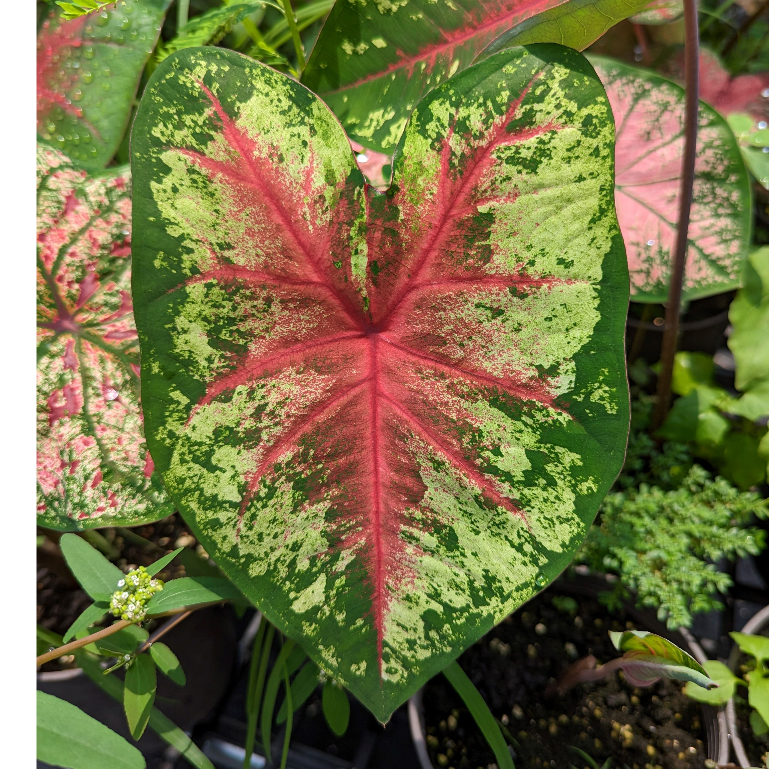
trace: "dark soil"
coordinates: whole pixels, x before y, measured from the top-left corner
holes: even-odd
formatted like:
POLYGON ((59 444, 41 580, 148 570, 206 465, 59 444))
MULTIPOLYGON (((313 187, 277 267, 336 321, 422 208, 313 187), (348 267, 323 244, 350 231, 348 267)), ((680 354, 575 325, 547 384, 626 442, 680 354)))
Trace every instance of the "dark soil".
MULTIPOLYGON (((664 680, 640 690, 624 683, 622 672, 602 681, 579 684, 561 696, 550 692, 568 665, 592 653, 601 664, 618 656, 607 631, 633 629, 635 624, 621 614, 608 615, 607 609, 596 600, 582 597, 564 599, 552 587, 510 616, 460 657, 458 662, 476 686, 498 720, 506 727, 508 740, 513 745, 517 767, 587 768, 589 762, 568 746, 573 746, 590 755, 600 765, 611 756, 611 769, 704 769, 707 756, 701 706, 685 697, 678 682, 664 680)), ((439 675, 424 688, 424 706, 428 747, 434 766, 458 769, 485 769, 495 762, 494 756, 463 703, 445 678, 439 675)))
MULTIPOLYGON (((39 625, 58 634, 63 635, 80 613, 92 603, 92 599, 84 592, 70 574, 57 543, 61 533, 41 529, 47 539, 38 549, 37 592, 37 621, 39 625)), ((114 550, 111 559, 124 573, 138 566, 147 566, 178 547, 192 548, 206 555, 178 513, 155 523, 126 530, 111 528, 102 529, 98 532, 114 550)), ((165 581, 186 576, 186 568, 179 557, 157 575, 165 581)), ((65 669, 72 666, 73 658, 65 656, 42 666, 39 670, 43 672, 65 669)))

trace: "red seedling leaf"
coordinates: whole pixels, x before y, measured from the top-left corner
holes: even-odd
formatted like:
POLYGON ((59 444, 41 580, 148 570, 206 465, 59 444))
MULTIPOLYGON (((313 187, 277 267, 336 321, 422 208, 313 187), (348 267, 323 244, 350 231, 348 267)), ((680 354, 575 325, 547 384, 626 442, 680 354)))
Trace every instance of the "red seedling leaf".
MULTIPOLYGON (((684 136, 684 92, 681 87, 650 72, 601 57, 590 57, 608 94, 617 125, 615 197, 617 212, 627 252, 631 283, 631 299, 642 302, 666 302, 677 229, 684 136)), ((689 229, 684 298, 693 299, 723 292, 738 287, 750 240, 750 183, 733 134, 723 118, 709 106, 700 103, 693 202, 689 229)))
POLYGON ((56 529, 71 530, 118 524, 133 525, 162 518, 173 512, 146 447, 138 402, 139 354, 130 293, 130 183, 127 170, 90 180, 58 151, 41 145, 38 151, 38 448, 37 460, 38 524, 56 529))

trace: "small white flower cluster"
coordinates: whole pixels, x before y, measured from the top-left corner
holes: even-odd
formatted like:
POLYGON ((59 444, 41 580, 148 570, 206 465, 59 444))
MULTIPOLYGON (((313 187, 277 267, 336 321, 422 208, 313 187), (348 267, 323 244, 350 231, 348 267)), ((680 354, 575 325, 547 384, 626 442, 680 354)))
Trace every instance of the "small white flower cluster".
POLYGON ((143 566, 129 572, 126 577, 118 582, 118 589, 113 593, 110 604, 111 611, 113 615, 127 621, 140 621, 146 617, 146 606, 152 595, 162 589, 164 584, 162 580, 152 577, 143 566))

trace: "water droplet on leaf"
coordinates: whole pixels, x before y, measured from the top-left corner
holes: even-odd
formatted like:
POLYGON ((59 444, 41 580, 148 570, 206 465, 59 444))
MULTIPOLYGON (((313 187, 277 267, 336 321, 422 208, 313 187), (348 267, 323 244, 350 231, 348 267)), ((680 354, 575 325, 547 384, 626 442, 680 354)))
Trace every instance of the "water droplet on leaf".
POLYGON ((82 74, 82 79, 84 83, 88 84, 92 82, 94 78, 93 74, 90 70, 85 70, 82 74))
POLYGON ((83 98, 83 93, 81 89, 76 89, 72 94, 72 99, 75 101, 79 101, 83 98))
POLYGON ((537 587, 544 587, 548 582, 548 580, 546 576, 542 574, 541 574, 536 577, 535 583, 537 587))
POLYGON ((95 54, 94 48, 90 46, 86 46, 83 51, 83 54, 84 58, 89 59, 89 60, 94 58, 95 54))
POLYGON ((762 97, 767 98, 769 98, 769 88, 766 88, 761 91, 761 93, 762 97))
POLYGON ((110 17, 109 13, 105 11, 99 14, 96 21, 97 25, 102 27, 107 25, 110 17))
POLYGON ((131 28, 132 23, 130 19, 128 18, 124 18, 121 22, 119 27, 123 30, 127 30, 131 28))
POLYGON ((766 129, 768 124, 767 121, 766 121, 763 120, 758 123, 758 128, 761 130, 766 129))
POLYGON ((647 246, 651 246, 655 245, 656 241, 653 239, 651 239, 646 241, 647 246))

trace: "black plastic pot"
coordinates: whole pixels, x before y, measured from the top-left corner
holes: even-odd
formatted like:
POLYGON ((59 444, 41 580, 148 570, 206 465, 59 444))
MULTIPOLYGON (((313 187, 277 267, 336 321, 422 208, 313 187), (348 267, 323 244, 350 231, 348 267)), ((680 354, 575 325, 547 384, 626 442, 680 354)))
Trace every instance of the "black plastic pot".
MULTIPOLYGON (((188 680, 184 687, 178 686, 159 673, 155 706, 183 730, 189 732, 197 725, 210 717, 227 691, 237 660, 236 616, 231 606, 209 606, 196 611, 161 638, 177 656, 188 680)), ((38 673, 37 689, 70 702, 132 742, 121 705, 100 689, 79 669, 38 673)), ((147 729, 136 745, 148 761, 148 766, 159 760, 168 746, 152 729, 147 729)), ((114 674, 123 677, 122 670, 114 674)))
MULTIPOLYGON (((729 744, 725 716, 719 717, 719 710, 703 704, 702 709, 704 729, 706 733, 707 758, 724 764, 728 759, 729 744)), ((410 699, 408 704, 409 722, 414 747, 420 762, 421 769, 435 769, 430 759, 426 744, 426 736, 424 714, 422 704, 422 689, 410 699)), ((687 636, 691 639, 690 635, 672 631, 662 624, 652 612, 638 609, 629 602, 624 609, 637 626, 666 638, 696 657, 687 636)), ((596 598, 600 592, 610 589, 610 585, 604 576, 579 574, 569 579, 561 577, 555 585, 560 593, 596 598)))

